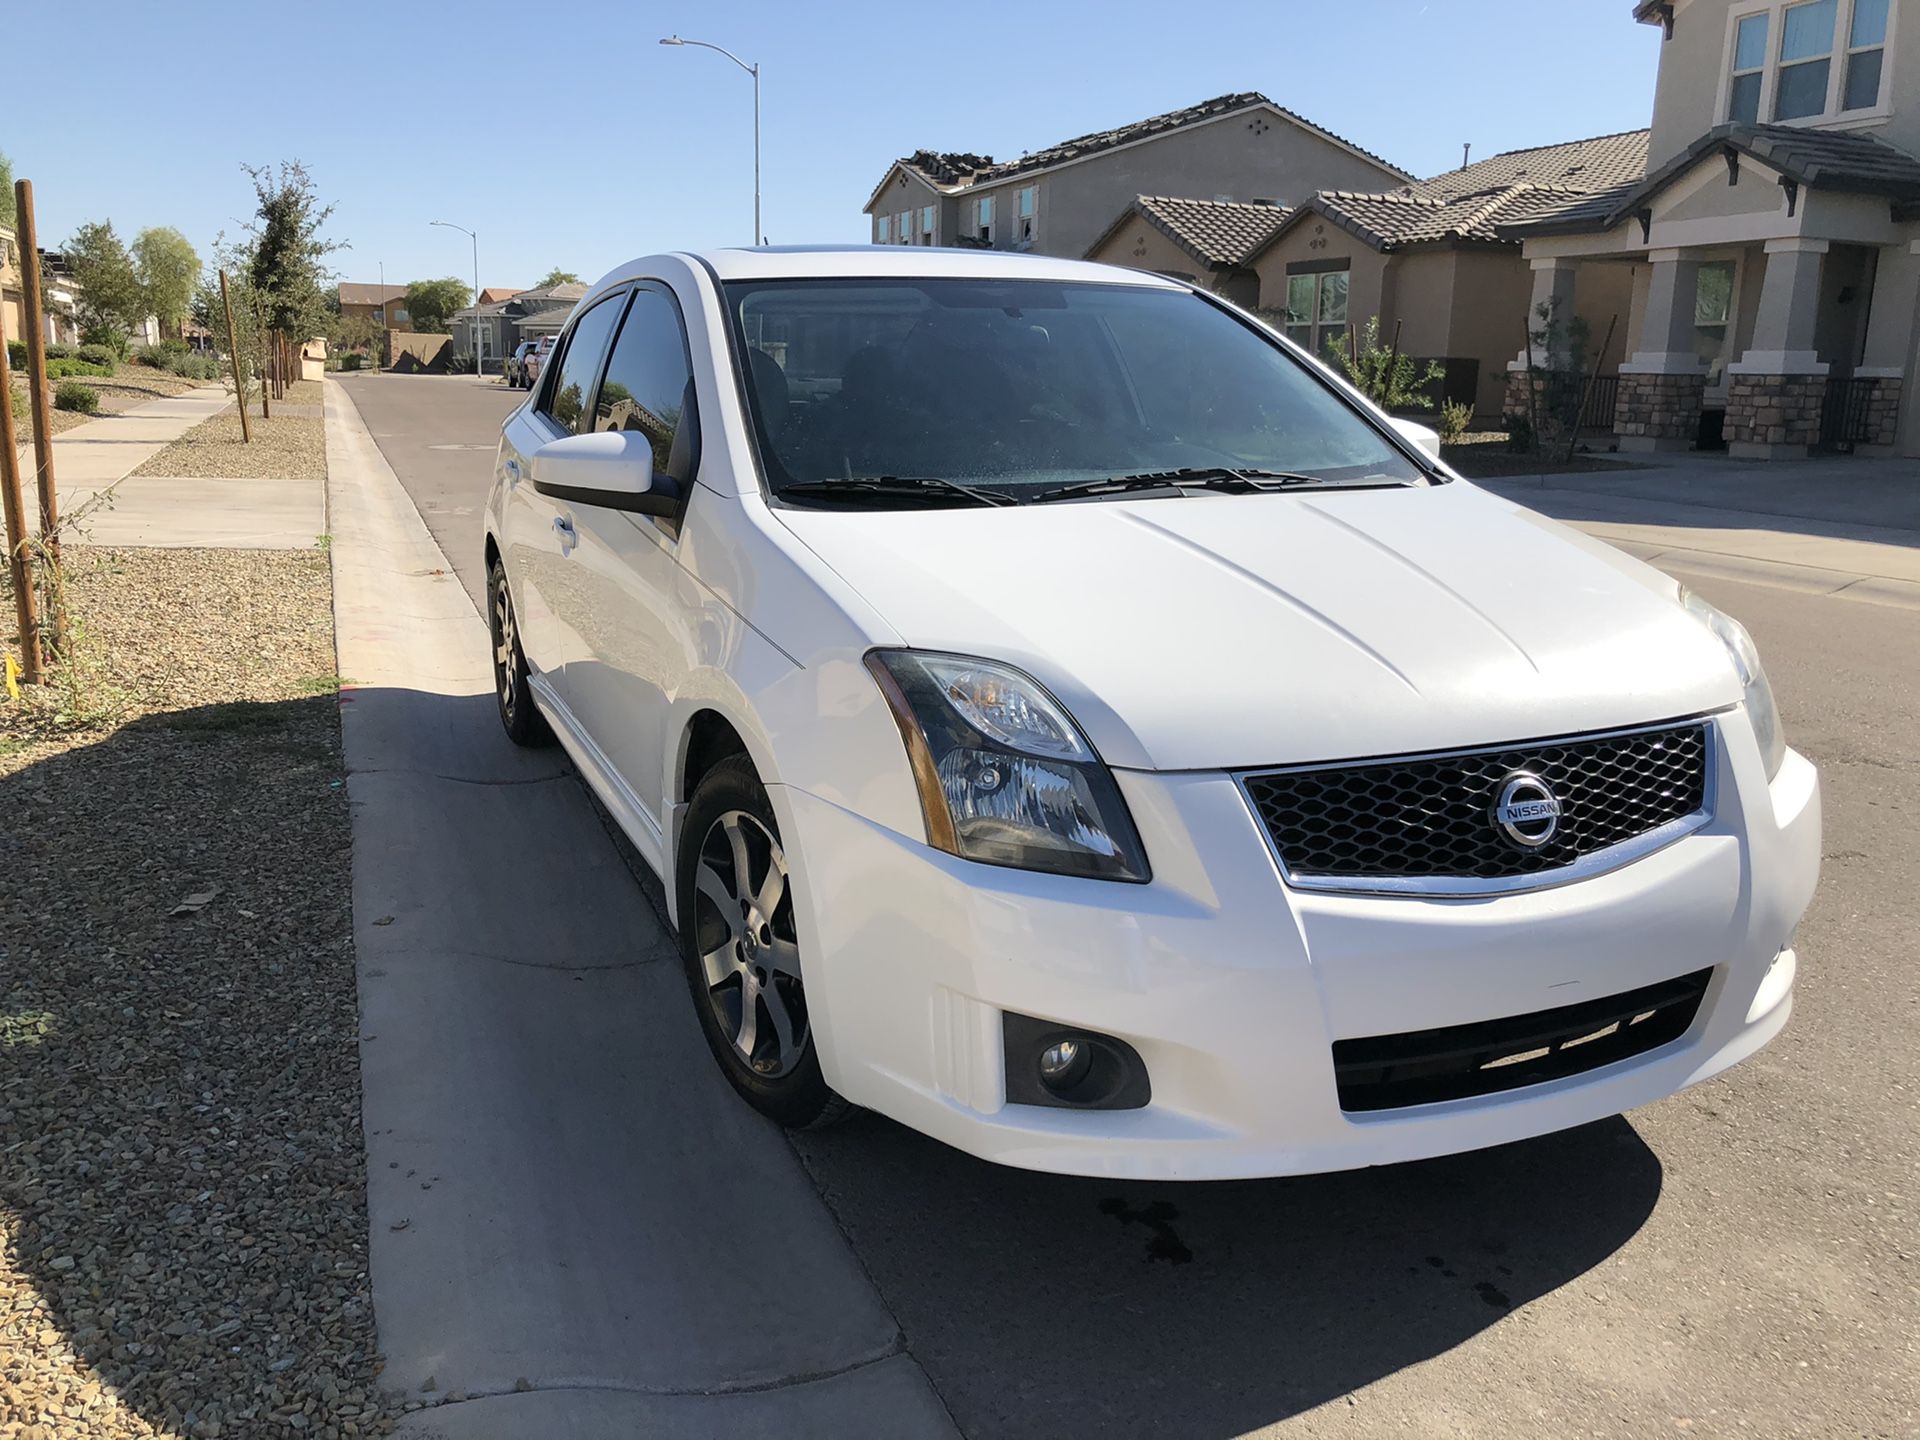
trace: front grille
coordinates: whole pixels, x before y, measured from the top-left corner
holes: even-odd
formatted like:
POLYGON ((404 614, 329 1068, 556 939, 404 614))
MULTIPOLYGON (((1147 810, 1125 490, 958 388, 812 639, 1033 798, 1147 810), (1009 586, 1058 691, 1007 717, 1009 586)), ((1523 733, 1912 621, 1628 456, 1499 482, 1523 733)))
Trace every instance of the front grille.
POLYGON ((1643 1054, 1682 1037, 1691 1026, 1713 971, 1706 969, 1623 994, 1520 1016, 1416 1032, 1336 1041, 1332 1049, 1340 1107, 1347 1112, 1368 1112, 1497 1093, 1585 1072, 1643 1054))
POLYGON ((1709 768, 1709 729, 1704 721, 1669 727, 1380 762, 1253 773, 1242 782, 1290 880, 1326 878, 1333 888, 1364 888, 1364 880, 1400 881, 1398 888, 1435 888, 1420 882, 1455 880, 1497 882, 1547 874, 1705 811, 1709 768), (1494 811, 1504 783, 1518 771, 1543 780, 1561 805, 1557 829, 1547 842, 1531 849, 1513 840, 1495 823, 1494 811))

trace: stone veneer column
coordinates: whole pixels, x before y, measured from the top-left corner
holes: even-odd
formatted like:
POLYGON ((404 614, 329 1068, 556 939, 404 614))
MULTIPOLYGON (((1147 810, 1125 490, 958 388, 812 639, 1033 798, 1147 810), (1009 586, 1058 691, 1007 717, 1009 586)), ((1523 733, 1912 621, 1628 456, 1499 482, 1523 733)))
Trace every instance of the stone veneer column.
POLYGON ((1650 251, 1648 288, 1640 334, 1644 346, 1620 366, 1615 425, 1621 451, 1662 451, 1691 449, 1697 438, 1706 380, 1706 366, 1694 350, 1693 324, 1699 263, 1677 249, 1650 251))
POLYGON ((1766 266, 1750 349, 1728 368, 1729 390, 1725 432, 1730 454, 1747 458, 1803 458, 1819 438, 1828 366, 1820 361, 1814 346, 1823 258, 1828 249, 1828 241, 1793 237, 1766 242, 1766 266))

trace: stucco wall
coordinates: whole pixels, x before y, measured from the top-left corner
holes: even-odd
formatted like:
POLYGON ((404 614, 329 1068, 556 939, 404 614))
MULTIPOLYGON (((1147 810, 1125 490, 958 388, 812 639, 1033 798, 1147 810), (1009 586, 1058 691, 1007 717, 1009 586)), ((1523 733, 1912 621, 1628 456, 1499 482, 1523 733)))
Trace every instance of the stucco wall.
MULTIPOLYGON (((1673 38, 1660 44, 1649 165, 1654 169, 1720 122, 1720 96, 1729 39, 1729 15, 1735 0, 1691 0, 1677 7, 1673 38)), ((1920 5, 1913 0, 1892 0, 1888 55, 1882 65, 1892 69, 1892 114, 1886 120, 1867 120, 1861 128, 1911 152, 1920 152, 1920 5)), ((1842 2, 1837 21, 1836 65, 1844 42, 1849 7, 1842 2)), ((1778 47, 1778 11, 1769 28, 1769 46, 1778 47)))
POLYGON ((973 199, 990 193, 996 200, 995 247, 1012 248, 1015 243, 1015 194, 1028 183, 1038 186, 1035 251, 1053 256, 1080 257, 1134 198, 1141 194, 1297 203, 1321 188, 1374 190, 1406 183, 1386 169, 1269 112, 1242 112, 1032 175, 1020 175, 964 193, 957 200, 957 226, 970 232, 973 199))
POLYGON ((878 218, 883 215, 896 216, 902 211, 909 212, 914 243, 919 243, 920 212, 927 204, 936 207, 934 245, 952 245, 955 239, 954 203, 917 174, 899 168, 866 210, 869 220, 869 239, 878 241, 878 218))
POLYGON ((1152 271, 1199 283, 1211 289, 1210 279, 1193 257, 1152 224, 1136 215, 1086 257, 1100 263, 1152 271))
POLYGON ((1506 390, 1508 364, 1522 349, 1520 327, 1531 293, 1531 271, 1517 250, 1511 251, 1461 251, 1456 254, 1447 355, 1475 357, 1480 364, 1475 405, 1477 415, 1490 418, 1499 414, 1506 390))
POLYGON ((1337 226, 1311 215, 1257 258, 1254 267, 1259 282, 1258 303, 1262 309, 1280 310, 1285 307, 1288 263, 1347 259, 1349 263, 1349 320, 1360 328, 1370 316, 1384 315, 1391 302, 1388 279, 1388 258, 1337 226))

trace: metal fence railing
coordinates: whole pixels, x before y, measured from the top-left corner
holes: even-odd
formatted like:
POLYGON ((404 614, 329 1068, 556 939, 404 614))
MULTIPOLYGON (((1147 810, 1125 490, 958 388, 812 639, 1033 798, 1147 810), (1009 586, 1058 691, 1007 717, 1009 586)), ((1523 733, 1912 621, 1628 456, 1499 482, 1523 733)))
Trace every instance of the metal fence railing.
POLYGON ((1619 386, 1619 376, 1612 375, 1595 377, 1580 416, 1580 429, 1584 431, 1610 431, 1614 428, 1619 386))
POLYGON ((1877 382, 1873 377, 1831 377, 1826 382, 1820 425, 1820 442, 1823 447, 1844 448, 1867 441, 1870 437, 1867 421, 1869 404, 1877 382))

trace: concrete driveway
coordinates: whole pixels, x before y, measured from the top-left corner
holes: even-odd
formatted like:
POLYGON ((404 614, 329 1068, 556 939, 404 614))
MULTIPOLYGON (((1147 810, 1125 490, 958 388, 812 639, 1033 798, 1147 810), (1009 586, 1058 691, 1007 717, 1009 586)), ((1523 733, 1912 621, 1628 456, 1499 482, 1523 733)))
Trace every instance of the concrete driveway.
MULTIPOLYGON (((1920 1249, 1914 1244, 1920 1078, 1911 936, 1920 929, 1920 626, 1911 610, 1818 594, 1761 572, 1739 578, 1675 570, 1748 623, 1768 658, 1791 740, 1822 765, 1828 805, 1827 873, 1800 936, 1803 964, 1796 1019, 1775 1047, 1726 1076, 1632 1115, 1540 1141, 1406 1167, 1298 1180, 1186 1186, 1121 1184, 1027 1174, 977 1162, 875 1116, 789 1142, 952 1418, 968 1436, 1511 1435, 1896 1435, 1920 1424, 1920 1249)), ((466 579, 477 566, 485 456, 435 445, 491 443, 473 404, 448 382, 369 376, 349 382, 409 494, 440 513, 448 556, 466 579)), ((622 1042, 619 1014, 597 1023, 589 1055, 561 1058, 562 1026, 516 1023, 505 1009, 473 1042, 529 1054, 547 1045, 572 1086, 595 1087, 595 1066, 673 1104, 704 1086, 691 1015, 664 1012, 622 1042)), ((699 1310, 712 1302, 691 1286, 651 1298, 699 1310)), ((694 1157, 663 1144, 654 1168, 676 1173, 694 1157)), ((594 891, 621 883, 585 850, 594 891)), ((571 1181, 557 1173, 539 1187, 558 1205, 571 1181)), ((625 895, 600 902, 634 914, 625 895)))

